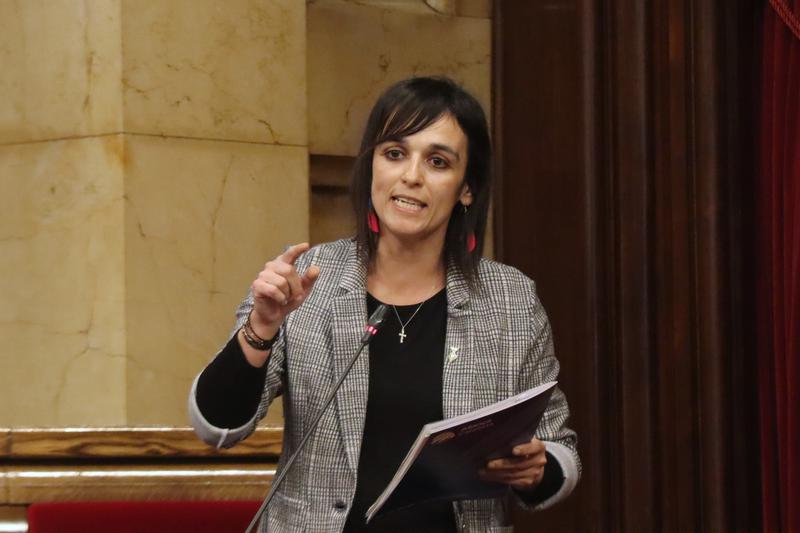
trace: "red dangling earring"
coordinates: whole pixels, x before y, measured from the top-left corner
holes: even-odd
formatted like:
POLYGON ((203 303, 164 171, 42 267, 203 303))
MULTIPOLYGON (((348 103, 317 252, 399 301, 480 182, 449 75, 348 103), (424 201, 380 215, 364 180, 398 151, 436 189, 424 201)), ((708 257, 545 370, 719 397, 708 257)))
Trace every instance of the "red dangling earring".
POLYGON ((376 234, 380 234, 380 228, 378 219, 372 207, 371 200, 368 203, 368 211, 367 215, 368 227, 372 233, 376 234))
POLYGON ((474 232, 470 232, 467 237, 467 249, 468 253, 473 253, 477 246, 477 240, 475 235, 474 232))
POLYGON ((474 231, 467 230, 468 225, 467 222, 467 206, 462 204, 463 205, 464 221, 464 225, 465 231, 468 231, 466 238, 466 246, 468 253, 474 252, 477 246, 477 240, 474 231))

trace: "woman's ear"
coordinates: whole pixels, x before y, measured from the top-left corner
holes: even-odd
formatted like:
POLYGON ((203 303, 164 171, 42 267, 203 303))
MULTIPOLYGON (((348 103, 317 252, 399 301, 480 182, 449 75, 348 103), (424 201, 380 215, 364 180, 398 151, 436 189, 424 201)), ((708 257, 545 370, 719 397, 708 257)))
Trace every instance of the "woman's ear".
POLYGON ((470 189, 468 184, 464 183, 461 194, 459 198, 460 203, 465 206, 470 206, 473 201, 473 197, 470 189))

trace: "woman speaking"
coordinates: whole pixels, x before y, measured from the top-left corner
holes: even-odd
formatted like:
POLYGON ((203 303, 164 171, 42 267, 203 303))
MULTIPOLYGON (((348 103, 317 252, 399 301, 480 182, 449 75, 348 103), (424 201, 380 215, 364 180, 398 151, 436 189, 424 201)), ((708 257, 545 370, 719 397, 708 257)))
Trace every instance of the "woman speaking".
POLYGON ((230 447, 250 434, 277 395, 282 395, 286 423, 279 471, 299 443, 331 387, 359 346, 364 323, 378 304, 390 306, 384 325, 354 367, 269 506, 259 530, 284 532, 427 531, 510 531, 510 503, 532 510, 549 506, 570 494, 581 473, 574 432, 566 427, 569 412, 564 394, 554 391, 534 439, 515 448, 510 456, 489 461, 481 471, 483 479, 509 486, 505 498, 421 504, 383 515, 365 525, 364 513, 386 486, 424 424, 477 409, 557 378, 559 366, 554 354, 550 327, 532 281, 514 268, 480 258, 491 189, 491 148, 485 116, 477 101, 448 78, 413 78, 393 85, 378 100, 370 114, 352 177, 352 198, 357 221, 356 237, 310 248, 306 243, 293 246, 264 266, 238 310, 236 326, 229 342, 195 380, 189 399, 190 416, 200 438, 218 447, 230 447))

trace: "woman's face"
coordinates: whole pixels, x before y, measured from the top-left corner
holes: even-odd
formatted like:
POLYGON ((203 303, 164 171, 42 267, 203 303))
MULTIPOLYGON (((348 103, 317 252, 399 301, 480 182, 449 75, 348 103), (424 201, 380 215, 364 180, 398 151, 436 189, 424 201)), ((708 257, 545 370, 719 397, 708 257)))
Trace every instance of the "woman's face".
POLYGON ((457 202, 468 205, 472 202, 472 196, 464 180, 467 163, 467 137, 452 116, 448 113, 424 129, 399 141, 391 141, 380 144, 374 150, 372 166, 373 174, 371 190, 372 203, 380 222, 381 237, 392 236, 402 240, 423 240, 433 237, 441 237, 443 242, 451 212, 457 202))

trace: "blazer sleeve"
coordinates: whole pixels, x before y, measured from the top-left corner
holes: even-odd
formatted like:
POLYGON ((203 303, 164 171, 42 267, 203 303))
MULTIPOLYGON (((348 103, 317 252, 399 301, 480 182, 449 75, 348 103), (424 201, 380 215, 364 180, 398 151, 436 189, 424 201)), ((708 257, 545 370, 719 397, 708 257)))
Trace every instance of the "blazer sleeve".
MULTIPOLYGON (((218 448, 230 448, 253 433, 258 422, 266 415, 269 405, 282 392, 282 385, 285 368, 285 332, 282 326, 267 362, 267 370, 263 393, 257 408, 252 417, 241 426, 234 428, 219 427, 209 422, 202 412, 197 401, 197 387, 200 375, 195 378, 190 391, 188 406, 189 418, 194 429, 199 438, 205 442, 218 448)), ((236 312, 236 323, 226 343, 234 337, 250 313, 253 307, 253 295, 250 291, 248 295, 239 305, 236 312)))
MULTIPOLYGON (((199 408, 196 399, 197 377, 190 392, 188 409, 191 422, 198 436, 204 441, 219 448, 230 448, 253 433, 257 425, 266 415, 269 407, 275 398, 283 392, 286 374, 287 335, 285 320, 278 333, 278 337, 272 348, 267 364, 266 376, 260 402, 254 414, 245 424, 235 428, 226 428, 216 427, 208 421, 199 408)), ((250 290, 247 296, 239 305, 236 312, 236 322, 226 343, 235 335, 244 323, 254 306, 253 294, 250 290)), ((295 263, 298 272, 303 273, 314 261, 317 251, 316 246, 300 256, 295 263)))
MULTIPOLYGON (((567 426, 570 414, 566 395, 556 386, 536 433, 536 437, 544 442, 548 455, 548 459, 557 461, 563 476, 563 481, 558 491, 543 501, 533 504, 518 497, 519 502, 523 507, 533 510, 545 509, 566 498, 576 486, 581 474, 581 464, 577 449, 577 434, 567 426)), ((551 328, 545 311, 536 293, 534 283, 530 280, 530 292, 528 312, 530 317, 529 340, 529 350, 520 375, 520 390, 526 390, 542 383, 557 380, 559 372, 559 363, 555 355, 551 328)))

